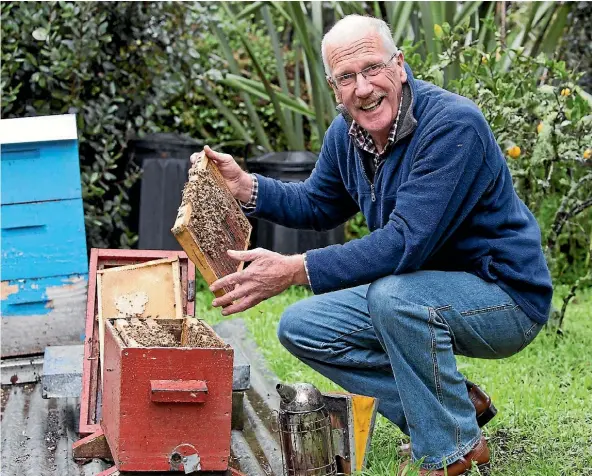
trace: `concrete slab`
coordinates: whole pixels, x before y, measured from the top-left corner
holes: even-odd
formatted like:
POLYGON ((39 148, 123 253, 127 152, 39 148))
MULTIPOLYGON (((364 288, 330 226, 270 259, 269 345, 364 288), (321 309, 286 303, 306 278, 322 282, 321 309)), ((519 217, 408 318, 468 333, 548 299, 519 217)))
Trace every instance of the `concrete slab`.
POLYGON ((225 321, 212 326, 216 332, 227 344, 232 346, 234 351, 233 385, 233 391, 243 391, 250 388, 250 364, 243 351, 242 345, 240 345, 240 341, 235 338, 233 334, 234 326, 227 324, 230 321, 225 321))
POLYGON ((43 398, 57 398, 80 397, 82 389, 82 364, 84 353, 84 345, 70 345, 68 346, 52 346, 46 347, 44 357, 43 374, 41 378, 43 398))

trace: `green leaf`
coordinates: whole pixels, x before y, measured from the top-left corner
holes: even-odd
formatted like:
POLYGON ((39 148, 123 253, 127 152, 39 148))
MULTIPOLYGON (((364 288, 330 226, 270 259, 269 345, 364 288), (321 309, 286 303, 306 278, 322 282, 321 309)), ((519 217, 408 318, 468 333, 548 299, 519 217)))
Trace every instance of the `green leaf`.
MULTIPOLYGON (((225 79, 222 80, 221 83, 243 91, 266 100, 270 101, 270 97, 265 86, 258 81, 248 79, 238 75, 228 74, 225 79)), ((290 110, 314 119, 316 114, 300 98, 283 94, 277 90, 273 93, 280 103, 290 110)))
POLYGON ((47 39, 48 35, 48 31, 44 28, 41 27, 36 29, 32 32, 33 39, 40 41, 44 41, 47 39))

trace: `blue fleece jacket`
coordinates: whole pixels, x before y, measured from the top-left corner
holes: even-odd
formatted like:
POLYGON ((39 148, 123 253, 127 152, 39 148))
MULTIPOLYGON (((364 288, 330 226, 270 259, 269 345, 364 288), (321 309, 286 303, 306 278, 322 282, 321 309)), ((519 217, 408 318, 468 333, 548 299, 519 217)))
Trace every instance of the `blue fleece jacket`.
POLYGON ((508 293, 530 318, 541 323, 547 322, 552 294, 551 279, 542 250, 540 229, 534 217, 515 192, 511 176, 503 155, 484 116, 472 101, 415 78, 406 64, 410 97, 403 128, 397 133, 396 142, 370 182, 365 169, 363 155, 348 134, 349 126, 342 114, 335 118, 327 131, 315 169, 305 182, 285 183, 258 175, 259 189, 254 215, 293 228, 328 230, 344 222, 359 210, 363 212, 371 233, 360 239, 307 252, 307 263, 312 291, 318 294, 372 282, 380 277, 422 270, 466 271, 497 284, 508 293))

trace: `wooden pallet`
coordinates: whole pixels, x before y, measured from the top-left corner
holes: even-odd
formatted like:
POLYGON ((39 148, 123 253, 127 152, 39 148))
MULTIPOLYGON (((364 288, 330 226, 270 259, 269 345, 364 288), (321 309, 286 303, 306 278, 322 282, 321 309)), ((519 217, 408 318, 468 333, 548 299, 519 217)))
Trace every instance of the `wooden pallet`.
MULTIPOLYGON (((229 210, 224 218, 222 234, 218 243, 215 256, 205 251, 207 247, 201 242, 195 231, 197 230, 203 233, 209 232, 203 229, 205 225, 196 221, 191 203, 181 203, 172 231, 176 238, 191 260, 196 266, 208 285, 221 278, 242 269, 244 263, 238 263, 230 258, 226 254, 227 249, 244 250, 248 248, 252 228, 238 203, 233 197, 216 165, 205 156, 203 152, 190 171, 190 180, 186 187, 193 187, 199 194, 198 177, 191 171, 207 171, 223 193, 224 201, 229 210), (223 243, 230 243, 228 249, 223 243)), ((216 292, 215 295, 219 297, 232 290, 232 288, 225 288, 216 292)))

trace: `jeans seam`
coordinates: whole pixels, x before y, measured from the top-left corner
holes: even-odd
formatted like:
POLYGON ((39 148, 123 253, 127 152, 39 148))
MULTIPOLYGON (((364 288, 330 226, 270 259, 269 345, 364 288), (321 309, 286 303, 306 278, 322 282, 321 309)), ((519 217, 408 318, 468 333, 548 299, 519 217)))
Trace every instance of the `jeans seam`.
POLYGON ((372 325, 368 325, 370 326, 363 327, 347 333, 339 334, 337 337, 330 341, 324 342, 323 345, 324 346, 330 343, 334 343, 342 339, 343 337, 352 335, 365 330, 371 329, 375 326, 372 325))
MULTIPOLYGON (((444 406, 443 398, 439 373, 439 368, 437 360, 436 348, 436 340, 433 323, 434 323, 438 314, 434 308, 428 308, 428 315, 429 313, 428 323, 431 339, 431 350, 435 383, 436 385, 436 389, 437 397, 441 405, 444 406)), ((457 420, 453 416, 452 418, 455 423, 455 444, 458 449, 460 449, 461 437, 461 430, 457 420)), ((450 330, 448 324, 447 326, 450 330)))
POLYGON ((370 366, 366 365, 366 363, 352 358, 346 355, 342 355, 338 354, 333 350, 331 348, 327 349, 326 349, 332 356, 332 357, 336 358, 338 357, 343 359, 351 363, 356 364, 362 367, 363 368, 373 368, 370 366))
POLYGON ((428 312, 429 316, 428 321, 428 326, 430 334, 431 342, 431 353, 433 368, 433 375, 436 388, 436 392, 439 403, 443 405, 443 397, 441 393, 440 383, 439 372, 436 353, 435 349, 436 345, 436 341, 435 334, 433 327, 434 316, 435 312, 432 308, 428 308, 428 312))
POLYGON ((459 312, 460 316, 466 316, 473 315, 481 313, 496 311, 503 310, 516 307, 514 306, 516 305, 507 303, 508 304, 505 304, 493 306, 471 310, 459 312))
POLYGON ((441 311, 445 311, 453 309, 451 305, 446 305, 448 306, 444 306, 437 308, 435 308, 434 311, 437 314, 435 315, 441 319, 441 320, 448 328, 451 338, 453 349, 457 349, 456 342, 456 338, 454 332, 452 328, 448 323, 448 322, 445 317, 441 312, 441 311))
POLYGON ((536 327, 538 327, 539 324, 537 323, 533 323, 533 324, 525 334, 525 338, 528 339, 536 327))

